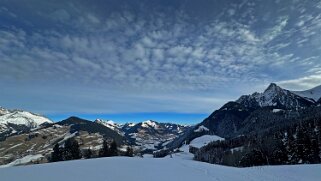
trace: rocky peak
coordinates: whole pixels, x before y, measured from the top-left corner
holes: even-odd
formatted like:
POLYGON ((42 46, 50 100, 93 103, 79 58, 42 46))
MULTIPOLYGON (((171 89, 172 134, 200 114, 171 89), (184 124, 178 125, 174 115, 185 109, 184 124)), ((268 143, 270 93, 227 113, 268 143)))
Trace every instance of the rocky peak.
POLYGON ((301 108, 302 107, 309 106, 314 103, 312 102, 311 101, 301 97, 287 90, 280 87, 276 84, 275 83, 271 83, 263 93, 255 93, 251 95, 248 95, 242 96, 236 101, 246 107, 255 109, 259 107, 267 107, 269 106, 278 108, 291 109, 301 108))

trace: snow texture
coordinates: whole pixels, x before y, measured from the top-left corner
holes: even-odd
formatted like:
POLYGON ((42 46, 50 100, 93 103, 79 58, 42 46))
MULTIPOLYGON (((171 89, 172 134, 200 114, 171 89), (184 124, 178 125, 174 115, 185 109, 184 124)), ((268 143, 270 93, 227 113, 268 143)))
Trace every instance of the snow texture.
POLYGON ((191 141, 190 145, 194 147, 199 148, 204 146, 213 141, 223 140, 225 139, 215 135, 203 135, 203 136, 196 138, 195 139, 191 141))
POLYGON ((28 155, 22 158, 16 160, 10 163, 5 165, 1 165, 0 168, 10 167, 14 166, 21 165, 29 163, 33 161, 36 161, 44 157, 42 154, 39 154, 35 155, 28 155))
POLYGON ((300 95, 298 96, 309 98, 315 100, 313 101, 318 101, 321 97, 321 85, 319 86, 318 86, 314 88, 304 91, 291 91, 295 94, 300 95))
POLYGON ((0 124, 7 124, 9 123, 17 125, 24 125, 31 128, 34 128, 44 123, 52 123, 52 121, 42 116, 38 115, 25 111, 14 111, 12 112, 8 112, 5 114, 0 116, 0 124))
POLYGON ((143 122, 142 123, 142 127, 148 128, 149 127, 154 127, 152 128, 157 129, 157 125, 154 121, 150 120, 148 120, 143 122))
POLYGON ((208 131, 210 130, 206 127, 202 125, 200 126, 195 130, 193 131, 196 132, 208 131))
POLYGON ((90 180, 101 181, 109 180, 118 181, 129 180, 152 181, 161 181, 165 180, 170 181, 175 181, 179 180, 190 181, 200 180, 205 181, 215 180, 234 181, 246 181, 253 180, 268 181, 272 180, 285 181, 316 181, 321 179, 321 164, 310 165, 280 166, 268 166, 245 168, 236 168, 210 164, 181 158, 179 154, 170 157, 156 159, 154 158, 144 158, 112 157, 86 160, 82 160, 35 165, 17 167, 1 168, 0 170, 1 180, 6 181, 26 181, 24 180, 41 181, 45 180, 48 181, 71 181, 69 180, 86 181, 90 180))
POLYGON ((277 113, 283 111, 282 109, 273 109, 272 111, 273 113, 277 113))

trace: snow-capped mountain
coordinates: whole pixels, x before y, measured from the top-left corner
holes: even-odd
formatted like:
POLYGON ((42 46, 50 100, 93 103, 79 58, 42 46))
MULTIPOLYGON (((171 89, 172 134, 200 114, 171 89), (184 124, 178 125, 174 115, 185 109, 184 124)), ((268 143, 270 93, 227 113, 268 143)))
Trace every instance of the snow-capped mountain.
POLYGON ((0 123, 3 124, 11 124, 20 125, 24 125, 31 128, 35 128, 40 125, 44 123, 52 123, 52 121, 42 116, 38 115, 25 111, 14 111, 10 112, 1 116, 0 117, 0 123))
POLYGON ((245 106, 246 107, 250 108, 267 107, 272 107, 284 109, 296 109, 305 107, 313 105, 315 101, 300 96, 288 90, 284 89, 283 89, 275 84, 276 83, 271 83, 266 90, 262 93, 257 93, 257 92, 251 95, 244 95, 239 98, 236 102, 245 106))
POLYGON ((29 112, 21 110, 10 110, 2 108, 0 110, 0 137, 6 136, 12 134, 10 133, 14 133, 22 131, 27 131, 31 129, 36 128, 43 124, 48 123, 50 124, 54 122, 43 116, 39 115, 29 112))
POLYGON ((215 111, 200 123, 180 137, 172 141, 168 146, 172 148, 175 148, 185 142, 188 142, 200 136, 208 134, 214 134, 225 138, 238 136, 244 134, 252 133, 256 131, 265 129, 270 126, 272 127, 284 124, 286 122, 293 122, 293 120, 297 120, 304 119, 310 116, 318 117, 321 108, 317 106, 318 104, 317 100, 321 91, 321 85, 315 88, 307 91, 295 92, 284 89, 272 82, 263 93, 256 92, 250 95, 243 95, 238 100, 229 102, 225 104, 219 109, 215 111))
POLYGON ((124 135, 124 134, 122 130, 123 125, 115 123, 115 122, 111 120, 107 120, 97 119, 94 121, 99 124, 103 125, 117 132, 122 135, 124 135))
POLYGON ((182 134, 190 127, 177 124, 167 123, 160 123, 152 120, 148 120, 143 122, 139 123, 136 124, 126 131, 125 134, 128 138, 128 139, 134 141, 132 142, 143 150, 147 151, 156 150, 165 147, 168 143, 182 134))
MULTIPOLYGON (((73 138, 77 140, 82 151, 90 148, 94 154, 98 155, 99 150, 102 146, 103 140, 115 140, 120 149, 124 149, 128 143, 125 137, 117 133, 117 131, 98 123, 76 117, 71 117, 53 124, 48 124, 44 126, 38 126, 37 129, 29 129, 19 132, 19 134, 11 134, 0 141, 0 165, 8 163, 12 161, 19 162, 23 159, 29 164, 33 162, 32 160, 35 159, 39 162, 43 163, 47 162, 50 155, 55 144, 64 145, 65 141, 71 138, 73 138)), ((42 123, 42 120, 35 119, 38 124, 42 123)), ((9 124, 9 125, 15 127, 11 129, 16 129, 16 125, 9 124)), ((0 128, 2 126, 6 124, 0 124, 0 128)))
POLYGON ((178 136, 186 130, 189 127, 181 125, 169 123, 161 123, 151 120, 147 120, 136 124, 134 123, 118 124, 112 121, 105 121, 98 118, 95 122, 103 125, 118 132, 119 134, 123 135, 141 150, 155 150, 163 147, 170 141, 178 136))
POLYGON ((314 100, 316 102, 320 100, 321 96, 321 85, 316 87, 315 87, 311 89, 304 91, 292 91, 293 93, 298 95, 302 97, 308 98, 314 100))
POLYGON ((2 115, 10 113, 10 111, 9 110, 2 107, 0 107, 0 116, 2 116, 2 115))
POLYGON ((96 123, 100 124, 109 128, 117 132, 122 135, 126 135, 124 134, 131 128, 137 124, 133 123, 129 123, 121 124, 115 122, 111 120, 108 120, 96 119, 95 122, 96 123))

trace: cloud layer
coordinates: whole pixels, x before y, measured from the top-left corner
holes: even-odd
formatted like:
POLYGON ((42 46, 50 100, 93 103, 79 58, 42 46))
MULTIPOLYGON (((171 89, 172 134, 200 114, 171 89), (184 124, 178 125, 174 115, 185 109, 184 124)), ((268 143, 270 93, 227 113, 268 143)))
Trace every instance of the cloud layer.
POLYGON ((5 88, 0 90, 0 97, 2 106, 26 108, 44 113, 59 112, 115 113, 130 112, 210 112, 227 101, 235 99, 242 94, 263 89, 270 82, 277 82, 287 88, 296 89, 310 88, 321 83, 320 75, 321 71, 320 56, 321 48, 321 3, 317 1, 222 1, 142 1, 138 2, 128 1, 75 1, 61 2, 33 0, 23 5, 13 0, 0 3, 0 29, 0 86, 5 88))

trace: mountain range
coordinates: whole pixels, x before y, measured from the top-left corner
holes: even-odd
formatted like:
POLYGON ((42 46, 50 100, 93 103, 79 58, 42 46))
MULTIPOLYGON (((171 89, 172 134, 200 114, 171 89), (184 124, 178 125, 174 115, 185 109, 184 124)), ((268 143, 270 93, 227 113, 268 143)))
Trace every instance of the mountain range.
POLYGON ((55 144, 63 145, 65 141, 71 138, 75 138, 80 144, 80 149, 85 150, 90 149, 96 154, 102 146, 103 140, 115 140, 122 150, 126 150, 126 146, 132 146, 136 152, 145 153, 151 153, 156 150, 162 148, 173 139, 183 134, 185 130, 191 127, 170 123, 160 123, 155 121, 149 120, 139 123, 134 123, 118 124, 111 121, 98 119, 94 121, 90 121, 73 116, 61 121, 55 123, 42 116, 25 111, 12 111, 2 108, 1 111, 0 122, 2 141, 0 141, 0 164, 7 164, 18 159, 33 156, 26 161, 29 163, 37 161, 37 163, 47 162, 55 144))
POLYGON ((112 121, 98 119, 94 121, 87 120, 76 117, 72 117, 55 123, 44 117, 27 111, 0 109, 0 146, 0 164, 6 164, 13 161, 18 158, 36 154, 37 162, 47 162, 49 156, 55 143, 63 144, 68 139, 72 137, 76 138, 80 144, 81 149, 91 149, 95 151, 100 150, 103 139, 113 139, 120 145, 122 150, 129 145, 134 147, 136 152, 145 153, 150 153, 156 150, 172 150, 180 148, 183 144, 188 144, 196 138, 206 135, 216 135, 226 139, 227 141, 244 136, 264 136, 272 131, 292 128, 292 125, 307 120, 314 119, 321 120, 321 86, 305 91, 292 91, 284 89, 272 82, 263 93, 255 93, 248 95, 243 95, 237 100, 226 103, 220 109, 216 110, 200 123, 193 126, 189 126, 170 123, 160 123, 156 121, 150 120, 138 123, 134 123, 118 124, 112 121))

